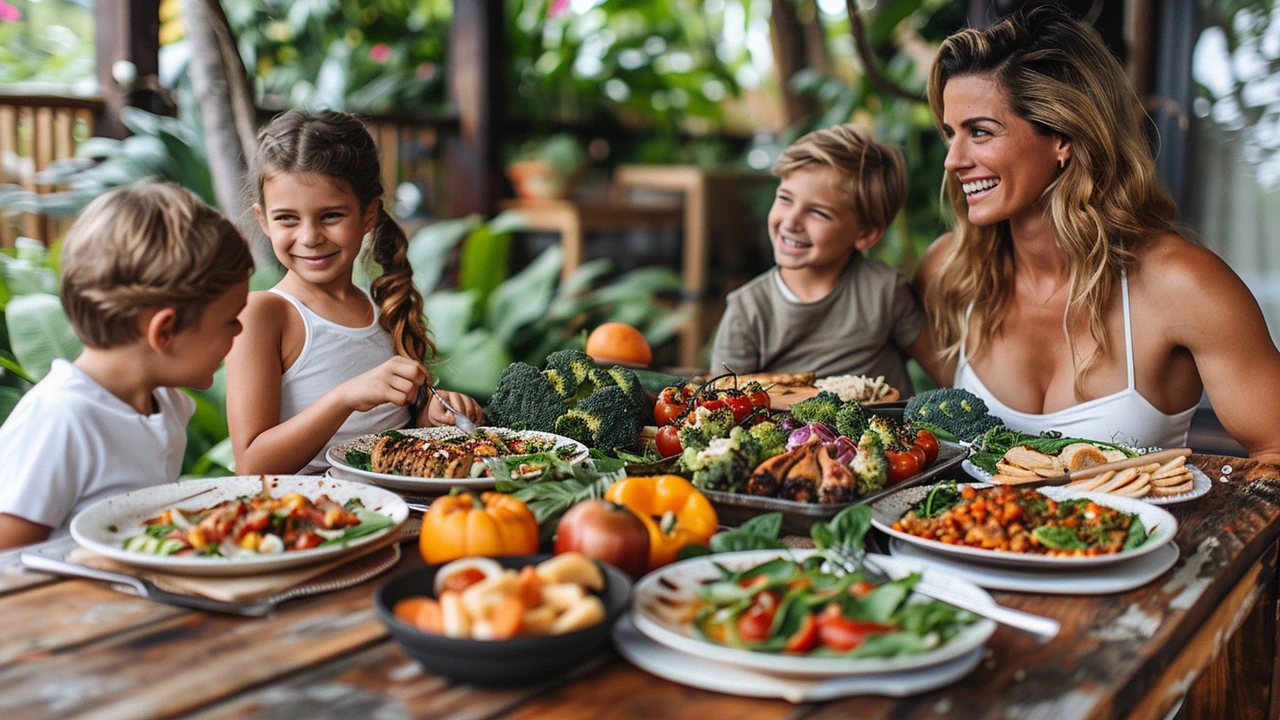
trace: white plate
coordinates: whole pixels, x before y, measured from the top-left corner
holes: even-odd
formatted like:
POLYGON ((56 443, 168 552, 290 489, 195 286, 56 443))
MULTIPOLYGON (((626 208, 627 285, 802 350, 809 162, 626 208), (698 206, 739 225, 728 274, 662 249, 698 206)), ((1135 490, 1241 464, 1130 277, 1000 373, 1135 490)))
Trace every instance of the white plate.
POLYGON ((143 532, 143 522, 170 508, 195 509, 207 507, 239 497, 257 495, 262 489, 261 476, 234 476, 167 484, 121 494, 96 503, 75 516, 70 525, 71 536, 83 547, 129 565, 185 575, 214 576, 231 576, 259 574, 321 562, 349 553, 360 547, 383 540, 387 534, 395 532, 408 516, 408 507, 402 499, 387 490, 318 476, 268 476, 268 485, 273 498, 296 492, 314 500, 323 493, 340 504, 359 497, 366 509, 389 516, 394 524, 382 531, 356 539, 345 545, 323 546, 306 550, 232 558, 203 556, 163 556, 127 551, 121 546, 125 539, 143 532))
MULTIPOLYGON (((434 493, 447 492, 454 487, 476 490, 492 489, 495 485, 493 477, 465 478, 425 478, 373 472, 353 467, 346 462, 346 452, 355 449, 369 452, 381 434, 368 434, 331 447, 326 454, 326 460, 331 464, 333 476, 354 481, 370 482, 386 488, 419 493, 434 493)), ((590 456, 588 448, 573 439, 551 433, 525 430, 521 431, 492 427, 481 427, 482 431, 497 435, 503 439, 516 438, 536 439, 555 442, 555 449, 571 445, 576 451, 569 459, 570 464, 578 464, 590 456)), ((406 435, 437 440, 467 437, 465 433, 452 426, 442 426, 427 428, 411 428, 398 431, 406 435)))
MULTIPOLYGON (((1193 482, 1193 489, 1177 495, 1164 497, 1157 497, 1149 495, 1139 499, 1143 502, 1161 506, 1175 504, 1198 498, 1208 493, 1212 486, 1212 482, 1208 476, 1196 466, 1187 463, 1186 467, 1191 471, 1193 482)), ((962 469, 972 477, 984 482, 989 482, 992 477, 990 473, 972 463, 969 459, 965 459, 961 465, 962 469)))
POLYGON ((738 696, 780 698, 792 703, 820 702, 856 695, 904 697, 924 693, 952 683, 967 675, 982 660, 982 649, 976 649, 956 659, 917 670, 880 675, 860 675, 817 680, 777 677, 686 655, 650 639, 636 628, 631 616, 628 612, 620 618, 613 628, 613 637, 620 654, 634 665, 656 676, 688 686, 738 696))
MULTIPOLYGON (((942 543, 895 530, 891 526, 917 502, 925 497, 934 485, 907 488, 873 504, 872 525, 891 536, 934 553, 972 562, 1046 570, 1078 570, 1082 568, 1103 566, 1126 561, 1154 552, 1173 538, 1177 530, 1177 520, 1167 511, 1139 500, 1101 493, 1076 491, 1060 487, 1043 487, 1038 489, 1042 494, 1057 501, 1081 498, 1090 499, 1099 505, 1138 515, 1149 535, 1148 540, 1138 548, 1113 554, 1081 557, 1058 557, 992 550, 942 543)), ((987 484, 973 484, 975 488, 991 487, 987 484)))
POLYGON ((1086 595, 1121 593, 1144 585, 1162 575, 1177 562, 1179 551, 1175 543, 1166 544, 1157 551, 1132 560, 1101 567, 1093 567, 1077 571, 1059 571, 1047 573, 1037 569, 1033 570, 972 564, 935 554, 891 537, 889 545, 890 554, 895 557, 911 559, 953 574, 986 589, 1045 594, 1086 595))
MULTIPOLYGON (((715 564, 734 570, 743 570, 779 557, 788 557, 786 551, 764 550, 719 554, 690 559, 669 565, 646 575, 634 586, 632 611, 636 627, 651 639, 681 653, 773 675, 823 677, 893 673, 933 666, 965 656, 982 646, 996 628, 993 620, 981 619, 967 627, 943 646, 920 654, 888 658, 840 658, 796 656, 736 649, 699 638, 688 621, 670 616, 672 605, 686 606, 704 581, 719 579, 721 575, 715 564)), ((918 570, 925 574, 925 578, 979 602, 995 604, 989 594, 971 583, 926 567, 922 563, 876 555, 877 559, 888 575, 897 577, 918 570)), ((796 550, 789 556, 799 560, 814 554, 815 550, 796 550)))

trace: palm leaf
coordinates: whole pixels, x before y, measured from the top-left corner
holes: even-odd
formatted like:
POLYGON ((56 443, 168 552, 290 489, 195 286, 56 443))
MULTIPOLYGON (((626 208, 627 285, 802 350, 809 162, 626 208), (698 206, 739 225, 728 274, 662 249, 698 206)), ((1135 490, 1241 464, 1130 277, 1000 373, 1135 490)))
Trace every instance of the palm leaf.
POLYGON ((75 358, 82 348, 56 296, 42 293, 35 293, 14 297, 8 302, 5 311, 11 346, 14 356, 31 377, 37 380, 46 376, 55 358, 75 358))
POLYGON ((0 386, 0 423, 3 423, 10 415, 23 395, 22 391, 15 388, 0 386))

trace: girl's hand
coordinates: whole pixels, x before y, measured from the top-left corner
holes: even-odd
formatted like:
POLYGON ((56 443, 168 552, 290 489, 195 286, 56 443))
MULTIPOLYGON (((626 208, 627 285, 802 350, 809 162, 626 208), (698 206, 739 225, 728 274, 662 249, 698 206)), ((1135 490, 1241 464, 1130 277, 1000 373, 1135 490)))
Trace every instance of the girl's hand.
MULTIPOLYGON (((482 411, 480 405, 471 397, 461 393, 451 391, 437 390, 451 406, 477 424, 482 423, 482 411)), ((424 426, 454 425, 454 415, 442 405, 439 399, 432 395, 422 419, 424 426)))
POLYGON ((377 367, 343 383, 339 387, 346 405, 356 411, 367 411, 386 403, 392 403, 398 406, 411 405, 417 398, 420 387, 427 379, 427 372, 421 364, 397 355, 377 367))

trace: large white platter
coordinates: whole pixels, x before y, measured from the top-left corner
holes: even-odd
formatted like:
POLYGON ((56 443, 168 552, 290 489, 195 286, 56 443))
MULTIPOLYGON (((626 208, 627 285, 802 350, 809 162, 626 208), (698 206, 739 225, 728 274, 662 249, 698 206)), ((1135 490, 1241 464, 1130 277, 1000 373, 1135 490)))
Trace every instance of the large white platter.
MULTIPOLYGON (((496 481, 491 477, 465 478, 413 477, 395 474, 373 472, 351 466, 346 459, 346 454, 351 450, 370 451, 379 438, 379 434, 368 434, 333 446, 326 452, 326 459, 332 466, 330 472, 335 478, 374 484, 387 488, 409 492, 432 494, 444 493, 455 487, 476 490, 493 489, 496 481)), ((588 448, 573 439, 551 433, 491 427, 483 427, 479 430, 507 440, 513 438, 535 439, 553 442, 556 449, 571 445, 575 450, 568 462, 576 465, 590 456, 588 448)), ((410 428, 398 431, 406 435, 428 439, 441 440, 467 437, 465 433, 452 426, 441 426, 428 428, 410 428)))
POLYGON ((634 665, 656 676, 688 686, 738 696, 780 698, 792 703, 821 702, 849 696, 864 695, 903 697, 924 693, 947 685, 967 675, 982 659, 982 649, 976 649, 956 659, 912 671, 813 679, 776 676, 710 661, 682 653, 652 640, 637 629, 630 614, 624 614, 613 627, 613 637, 620 654, 634 665))
POLYGON ((205 576, 231 576, 261 574, 326 561, 354 551, 369 544, 384 541, 388 534, 396 532, 408 517, 408 507, 400 497, 384 489, 318 476, 266 476, 270 495, 277 497, 296 492, 313 500, 324 493, 339 504, 358 497, 366 509, 389 516, 394 524, 377 533, 358 538, 345 545, 332 545, 276 554, 251 555, 234 558, 195 555, 181 556, 162 556, 123 550, 124 539, 144 532, 143 522, 170 508, 200 509, 239 497, 257 495, 263 487, 261 476, 235 476, 166 484, 114 496, 91 506, 75 516, 70 525, 71 536, 84 548, 130 565, 178 574, 205 576))
POLYGON ((1076 595, 1095 595, 1121 593, 1144 585, 1166 573, 1178 561, 1179 549, 1175 543, 1164 544, 1156 551, 1128 561, 1100 567, 1091 567, 1075 571, 1063 570, 1047 573, 1040 570, 975 564, 932 553, 892 537, 889 543, 890 554, 896 558, 909 558, 955 575, 986 589, 1043 594, 1076 595))
MULTIPOLYGON (((1137 548, 1113 554, 1079 557, 1058 557, 991 550, 943 543, 894 530, 891 526, 917 502, 925 497, 933 486, 920 486, 906 489, 872 504, 872 525, 893 537, 936 554, 970 562, 1044 570, 1076 570, 1125 562, 1154 552, 1172 540, 1177 530, 1177 520, 1163 509, 1141 501, 1103 493, 1074 491, 1059 487, 1037 488, 1042 494, 1057 501, 1081 498, 1089 499, 1099 505, 1138 515, 1149 535, 1148 540, 1137 548)), ((983 488, 991 485, 976 483, 974 487, 983 488)))
MULTIPOLYGON (((1208 493, 1212 488, 1212 480, 1198 467, 1187 463, 1187 466, 1193 478, 1193 489, 1177 495, 1157 497, 1150 494, 1139 499, 1148 504, 1163 506, 1181 503, 1198 498, 1208 493)), ((972 477, 983 482, 989 482, 992 477, 990 473, 972 463, 969 459, 965 459, 961 465, 963 470, 972 477)))
MULTIPOLYGON (((790 557, 799 560, 814 554, 814 550, 781 551, 765 550, 719 554, 681 561, 649 573, 637 583, 633 590, 632 616, 636 627, 647 637, 680 653, 771 675, 794 676, 815 678, 893 673, 935 666, 967 655, 982 646, 994 631, 995 622, 983 618, 965 628, 945 645, 920 654, 886 658, 850 658, 810 657, 751 651, 720 645, 701 638, 680 611, 672 612, 672 607, 681 607, 692 600, 696 591, 705 581, 719 579, 721 575, 715 563, 737 572, 779 557, 790 557)), ((923 572, 925 579, 979 602, 995 604, 990 594, 975 585, 952 575, 929 568, 919 562, 876 555, 877 563, 892 577, 900 577, 915 571, 923 572)))

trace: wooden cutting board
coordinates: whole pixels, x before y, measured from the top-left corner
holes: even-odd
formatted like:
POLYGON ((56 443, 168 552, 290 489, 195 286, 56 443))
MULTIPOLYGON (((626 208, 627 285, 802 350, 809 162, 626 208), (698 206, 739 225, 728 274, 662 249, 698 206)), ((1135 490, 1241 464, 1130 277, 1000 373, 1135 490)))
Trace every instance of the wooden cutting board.
MULTIPOLYGON (((818 388, 811 386, 788 387, 774 386, 768 392, 770 396, 772 410, 787 410, 794 404, 812 398, 819 392, 818 388)), ((893 402, 897 402, 900 398, 900 393, 895 389, 891 389, 888 395, 872 403, 864 403, 864 405, 871 406, 893 402)))

